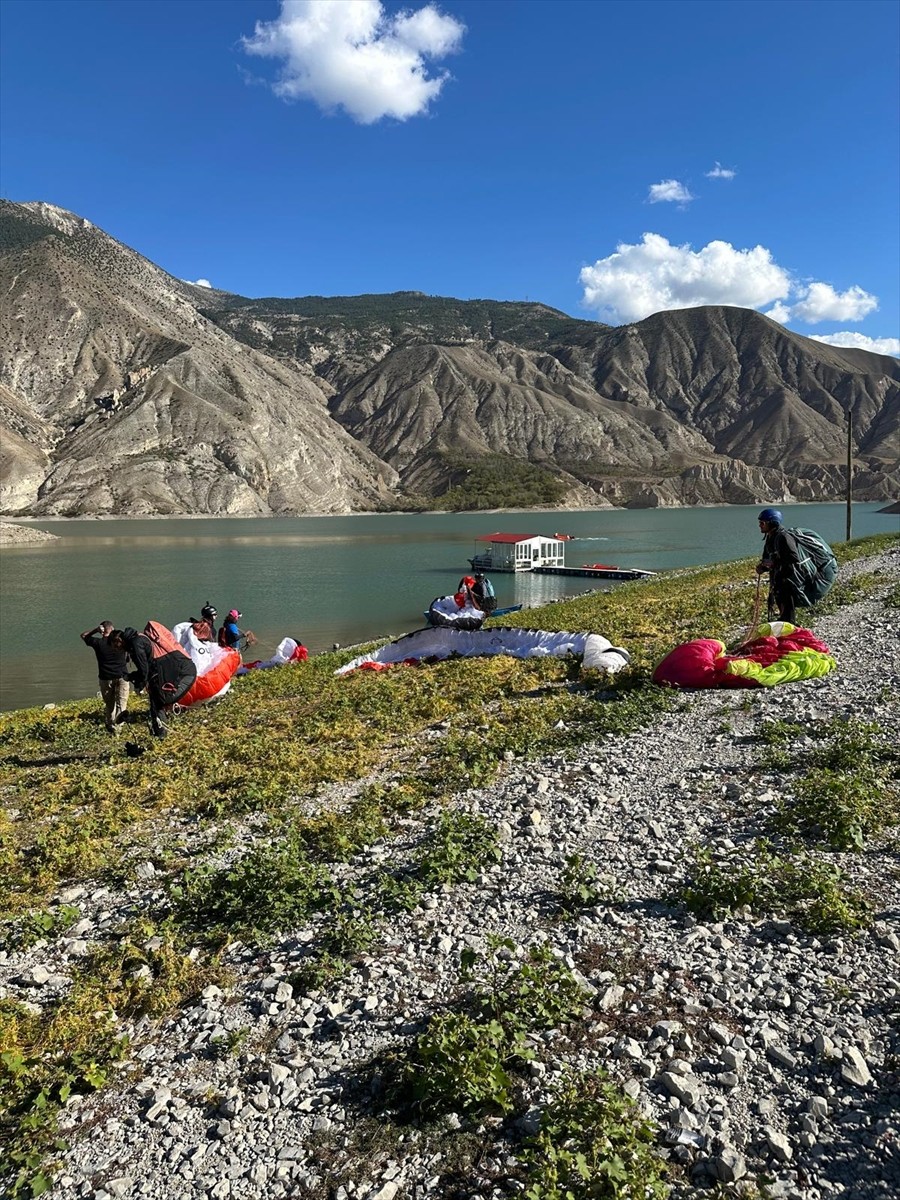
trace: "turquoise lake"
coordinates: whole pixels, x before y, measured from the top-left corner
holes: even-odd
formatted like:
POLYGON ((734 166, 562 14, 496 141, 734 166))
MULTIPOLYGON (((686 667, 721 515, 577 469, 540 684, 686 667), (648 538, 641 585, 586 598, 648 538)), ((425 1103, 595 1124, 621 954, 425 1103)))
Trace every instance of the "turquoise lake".
MULTIPOLYGON (((193 616, 208 598, 223 615, 232 605, 243 612, 242 626, 258 634, 254 657, 267 658, 283 635, 300 639, 314 652, 383 635, 400 635, 423 625, 422 612, 435 596, 453 591, 480 536, 496 531, 550 535, 560 532, 595 540, 568 543, 567 565, 601 562, 659 571, 755 555, 760 545, 755 505, 698 508, 454 514, 407 514, 247 519, 71 520, 34 522, 36 527, 59 535, 59 542, 4 548, 0 554, 0 709, 13 709, 93 695, 97 689, 94 655, 79 642, 79 633, 104 619, 141 628, 150 617, 169 625, 193 616)), ((500 574, 492 576, 500 604, 537 605, 599 585, 586 579, 500 574)), ((843 541, 846 524, 843 504, 783 506, 787 524, 814 528, 830 541, 843 541)), ((877 514, 881 504, 858 504, 853 507, 853 537, 898 529, 898 518, 877 514)))

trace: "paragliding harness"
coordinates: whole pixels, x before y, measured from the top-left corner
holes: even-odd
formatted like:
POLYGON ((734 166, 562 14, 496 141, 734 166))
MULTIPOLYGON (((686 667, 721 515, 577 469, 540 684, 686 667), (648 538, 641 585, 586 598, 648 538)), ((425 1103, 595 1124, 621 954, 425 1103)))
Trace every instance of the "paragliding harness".
POLYGON ((197 677, 197 668, 170 631, 159 623, 151 620, 147 622, 143 634, 150 646, 150 659, 147 682, 150 705, 150 725, 153 736, 164 737, 166 732, 166 724, 163 715, 164 710, 176 704, 190 689, 197 677))
POLYGON ((226 631, 227 623, 219 629, 217 637, 217 642, 220 647, 227 649, 231 649, 240 652, 244 649, 255 644, 257 639, 254 633, 248 630, 240 633, 237 643, 233 644, 228 640, 226 631))
POLYGON ((484 612, 489 615, 496 609, 497 605, 496 593, 489 579, 486 576, 481 582, 480 586, 476 583, 476 594, 479 601, 484 612))
MULTIPOLYGON (((780 570, 780 585, 791 589, 798 607, 811 607, 823 599, 831 589, 837 573, 837 561, 831 548, 816 531, 800 527, 783 528, 783 534, 793 542, 796 550, 797 561, 780 570)), ((770 589, 769 606, 771 611, 773 603, 773 593, 770 589)))
POLYGON ((813 530, 796 527, 785 531, 793 537, 797 546, 801 569, 809 579, 806 590, 812 604, 824 598, 833 584, 837 570, 836 558, 829 544, 813 530))

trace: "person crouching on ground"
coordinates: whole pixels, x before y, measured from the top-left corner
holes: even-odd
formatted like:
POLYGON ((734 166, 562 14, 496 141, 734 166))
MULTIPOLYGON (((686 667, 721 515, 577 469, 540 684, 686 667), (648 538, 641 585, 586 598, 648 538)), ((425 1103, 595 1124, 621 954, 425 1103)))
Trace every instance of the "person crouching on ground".
POLYGON ((136 691, 147 690, 149 703, 149 718, 150 730, 154 737, 164 738, 168 731, 168 716, 172 711, 172 706, 185 695, 197 678, 197 668, 188 656, 179 648, 158 655, 154 654, 154 645, 147 633, 138 633, 133 627, 127 627, 123 634, 125 645, 135 668, 130 677, 136 691))
POLYGON ((215 623, 218 615, 217 611, 208 600, 200 611, 200 618, 189 617, 194 634, 200 641, 215 642, 217 638, 215 623))
POLYGON ((80 635, 83 642, 95 651, 98 667, 98 682, 105 709, 105 726, 108 732, 118 735, 119 725, 125 720, 128 703, 129 687, 125 642, 122 632, 114 628, 112 622, 107 620, 80 635))
POLYGON ((257 639, 251 631, 241 631, 237 623, 242 616, 240 611, 233 608, 228 612, 225 622, 219 631, 218 638, 218 645, 240 652, 243 648, 254 645, 257 639))

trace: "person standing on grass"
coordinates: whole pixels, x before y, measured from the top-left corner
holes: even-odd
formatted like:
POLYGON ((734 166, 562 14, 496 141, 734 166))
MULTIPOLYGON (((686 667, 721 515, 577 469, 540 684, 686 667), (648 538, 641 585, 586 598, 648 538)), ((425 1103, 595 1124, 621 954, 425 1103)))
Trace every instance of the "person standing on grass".
POLYGON ((129 693, 128 668, 124 638, 122 632, 114 628, 112 622, 107 620, 80 635, 83 642, 95 651, 98 667, 98 679, 105 710, 105 725, 108 732, 118 735, 119 726, 125 719, 129 693))
POLYGON ((758 516, 759 529, 764 536, 762 556, 756 568, 758 574, 768 573, 770 585, 768 601, 769 618, 776 615, 783 621, 795 623, 797 607, 809 608, 823 599, 833 585, 837 572, 835 557, 829 545, 814 531, 801 528, 785 528, 783 513, 778 509, 769 507, 762 510, 758 516))

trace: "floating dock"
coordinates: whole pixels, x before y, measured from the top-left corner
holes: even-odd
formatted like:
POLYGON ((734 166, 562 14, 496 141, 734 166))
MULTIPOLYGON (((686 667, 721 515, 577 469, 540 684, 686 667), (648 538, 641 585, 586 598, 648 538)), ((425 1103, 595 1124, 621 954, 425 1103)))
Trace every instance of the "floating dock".
POLYGON ((618 581, 631 581, 655 576, 656 572, 639 569, 585 566, 581 567, 565 566, 540 566, 532 568, 531 573, 562 576, 572 576, 589 578, 606 579, 618 581))

